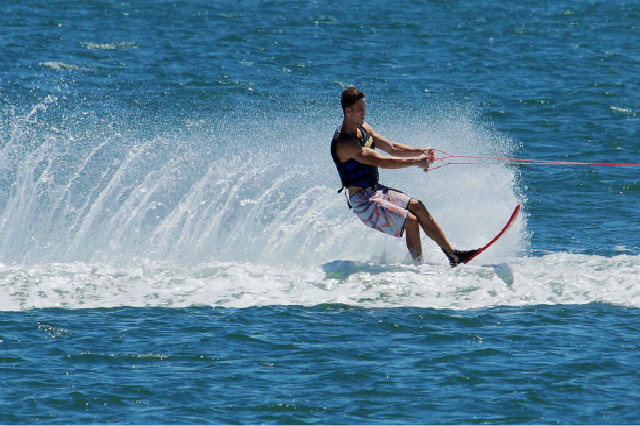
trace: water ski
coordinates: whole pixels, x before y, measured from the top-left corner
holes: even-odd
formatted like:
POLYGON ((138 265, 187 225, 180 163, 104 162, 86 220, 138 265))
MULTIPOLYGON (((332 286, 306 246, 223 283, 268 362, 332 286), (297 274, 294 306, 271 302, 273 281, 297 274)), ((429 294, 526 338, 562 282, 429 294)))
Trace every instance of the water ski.
POLYGON ((517 205, 514 210, 511 216, 501 231, 490 241, 486 245, 479 249, 463 252, 454 252, 459 258, 458 262, 451 261, 451 257, 450 260, 451 266, 454 267, 461 263, 467 264, 472 260, 478 256, 490 247, 508 230, 515 221, 519 213, 521 206, 517 205))

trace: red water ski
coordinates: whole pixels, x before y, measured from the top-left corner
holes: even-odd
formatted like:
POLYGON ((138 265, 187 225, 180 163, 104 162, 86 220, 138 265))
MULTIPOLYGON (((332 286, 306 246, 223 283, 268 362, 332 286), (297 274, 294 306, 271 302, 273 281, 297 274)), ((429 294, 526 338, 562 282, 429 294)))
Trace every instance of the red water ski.
POLYGON ((485 246, 480 249, 472 256, 463 262, 466 264, 479 255, 494 244, 509 228, 513 224, 519 213, 521 206, 517 205, 514 210, 510 218, 502 230, 489 242, 485 246))

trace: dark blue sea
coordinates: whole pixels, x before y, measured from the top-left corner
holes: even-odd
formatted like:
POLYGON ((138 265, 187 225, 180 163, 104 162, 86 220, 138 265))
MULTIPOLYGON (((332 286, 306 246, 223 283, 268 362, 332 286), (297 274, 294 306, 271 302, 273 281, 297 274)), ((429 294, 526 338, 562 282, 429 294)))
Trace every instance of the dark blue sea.
POLYGON ((423 201, 456 248, 482 246, 500 230, 518 203, 522 213, 501 240, 471 263, 452 270, 436 245, 424 237, 425 264, 408 263, 404 241, 367 229, 348 208, 329 151, 331 136, 342 119, 339 94, 350 84, 366 92, 368 124, 391 140, 465 156, 534 159, 546 162, 640 164, 640 3, 631 1, 398 1, 392 2, 144 0, 3 0, 0 18, 0 424, 638 424, 640 413, 640 167, 550 163, 517 165, 478 160, 472 165, 449 164, 426 173, 416 168, 381 171, 381 181, 423 201))

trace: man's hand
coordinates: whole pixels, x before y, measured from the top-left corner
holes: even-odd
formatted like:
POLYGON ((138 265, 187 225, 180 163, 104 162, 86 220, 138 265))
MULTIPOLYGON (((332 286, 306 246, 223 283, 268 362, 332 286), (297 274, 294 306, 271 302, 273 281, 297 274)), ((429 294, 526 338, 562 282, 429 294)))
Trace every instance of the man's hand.
POLYGON ((428 148, 425 153, 425 154, 429 156, 430 162, 431 163, 433 163, 435 160, 435 156, 434 149, 432 148, 428 148))
POLYGON ((430 166, 435 160, 434 152, 433 148, 428 148, 425 152, 425 153, 418 157, 419 161, 418 167, 422 168, 426 173, 428 171, 430 166))

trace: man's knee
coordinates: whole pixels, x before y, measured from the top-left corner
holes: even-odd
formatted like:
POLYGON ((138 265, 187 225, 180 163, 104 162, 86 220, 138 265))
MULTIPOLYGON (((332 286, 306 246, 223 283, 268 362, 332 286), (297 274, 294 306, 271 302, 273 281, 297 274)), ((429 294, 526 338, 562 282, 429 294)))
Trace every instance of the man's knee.
POLYGON ((411 212, 411 209, 422 210, 426 210, 426 208, 424 204, 423 204, 421 200, 413 199, 411 199, 409 203, 409 208, 411 212))
POLYGON ((423 217, 432 220, 432 218, 430 214, 427 210, 425 205, 420 201, 421 200, 411 199, 408 210, 415 214, 417 216, 422 218, 423 217))

